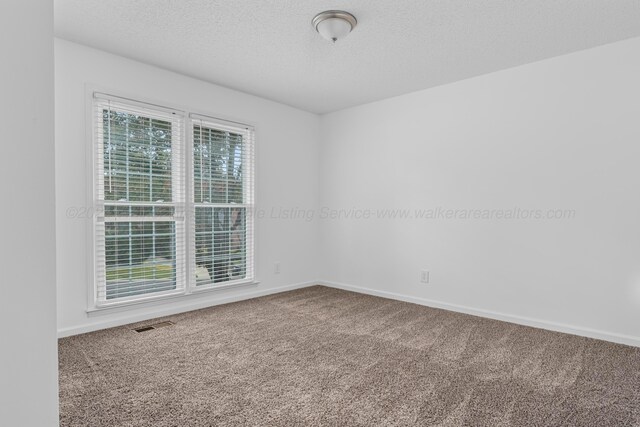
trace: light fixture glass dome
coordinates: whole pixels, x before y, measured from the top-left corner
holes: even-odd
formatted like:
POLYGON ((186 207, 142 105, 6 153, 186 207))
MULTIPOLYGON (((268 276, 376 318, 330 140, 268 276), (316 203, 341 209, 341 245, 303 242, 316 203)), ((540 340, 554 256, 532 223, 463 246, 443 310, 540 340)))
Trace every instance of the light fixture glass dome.
POLYGON ((312 21, 312 23, 317 32, 325 39, 335 42, 349 34, 357 24, 356 18, 348 12, 331 10, 317 14, 312 21))

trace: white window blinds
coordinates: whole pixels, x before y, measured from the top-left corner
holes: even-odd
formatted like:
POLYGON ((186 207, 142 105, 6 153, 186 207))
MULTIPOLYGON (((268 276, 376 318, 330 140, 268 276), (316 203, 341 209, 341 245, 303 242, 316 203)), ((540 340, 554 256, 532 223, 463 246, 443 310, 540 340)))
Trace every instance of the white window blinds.
POLYGON ((254 280, 254 237, 253 220, 254 198, 254 131, 249 126, 181 112, 112 96, 95 93, 93 108, 95 178, 94 203, 96 214, 94 226, 95 268, 94 304, 96 308, 158 297, 189 293, 254 280))
POLYGON ((210 287, 216 284, 250 280, 254 279, 253 264, 253 200, 254 194, 253 179, 253 130, 249 127, 191 114, 193 163, 192 184, 192 244, 191 251, 194 255, 192 264, 195 274, 195 282, 197 287, 210 287))

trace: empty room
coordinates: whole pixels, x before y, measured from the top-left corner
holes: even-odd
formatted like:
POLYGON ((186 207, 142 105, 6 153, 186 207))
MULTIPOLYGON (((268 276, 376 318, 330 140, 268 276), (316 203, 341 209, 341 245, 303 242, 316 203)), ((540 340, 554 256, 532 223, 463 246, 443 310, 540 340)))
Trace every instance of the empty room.
POLYGON ((640 0, 346 0, 342 1, 140 0, 3 0, 0 7, 3 154, 2 241, 0 425, 9 427, 356 426, 549 426, 640 427, 640 0))

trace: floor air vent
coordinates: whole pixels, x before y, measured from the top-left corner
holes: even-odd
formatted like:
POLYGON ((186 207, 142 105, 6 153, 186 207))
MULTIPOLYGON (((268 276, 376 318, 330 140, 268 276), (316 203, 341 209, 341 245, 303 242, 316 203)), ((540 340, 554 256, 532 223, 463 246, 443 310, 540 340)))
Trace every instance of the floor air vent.
POLYGON ((166 322, 161 322, 156 324, 135 328, 134 331, 138 332, 138 333, 150 331, 151 330, 169 326, 173 325, 174 323, 170 321, 164 321, 166 322))

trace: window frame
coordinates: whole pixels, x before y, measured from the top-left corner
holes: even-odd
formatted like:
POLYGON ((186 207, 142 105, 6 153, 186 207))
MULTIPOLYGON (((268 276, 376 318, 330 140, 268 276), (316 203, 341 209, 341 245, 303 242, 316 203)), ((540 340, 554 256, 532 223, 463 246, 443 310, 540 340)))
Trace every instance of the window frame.
POLYGON ((86 151, 88 183, 86 216, 91 218, 87 225, 87 241, 90 257, 88 276, 87 314, 135 305, 148 304, 168 299, 183 299, 197 296, 207 292, 258 284, 256 268, 256 232, 254 216, 256 203, 255 195, 256 179, 255 145, 256 139, 254 126, 234 120, 221 119, 212 114, 204 114, 188 108, 174 108, 138 97, 114 95, 114 91, 108 91, 87 87, 86 92, 86 132, 90 147, 86 151), (103 99, 109 99, 133 109, 139 109, 143 116, 145 108, 174 114, 182 129, 180 137, 175 141, 172 137, 172 146, 178 145, 182 153, 181 176, 171 178, 175 182, 176 178, 182 181, 182 200, 172 202, 176 209, 174 216, 182 214, 183 232, 183 248, 180 265, 178 261, 178 227, 176 221, 176 289, 103 301, 98 299, 98 250, 105 247, 104 241, 100 242, 96 227, 104 206, 104 201, 98 199, 99 167, 100 156, 98 140, 99 136, 97 126, 99 121, 95 119, 97 104, 103 99), (247 156, 243 157, 243 169, 247 163, 250 193, 248 197, 243 187, 243 198, 247 197, 251 203, 242 203, 247 207, 245 244, 246 248, 246 276, 240 279, 202 285, 197 285, 195 275, 195 220, 193 152, 194 139, 193 132, 195 119, 232 128, 234 133, 242 133, 248 144, 247 156), (183 278, 182 286, 178 286, 180 273, 183 278))
MULTIPOLYGON (((255 160, 255 130, 252 126, 190 112, 186 118, 187 127, 186 146, 188 187, 187 199, 188 227, 187 231, 188 253, 191 258, 188 263, 190 294, 251 283, 255 283, 255 160), (243 151, 243 165, 250 165, 245 172, 247 179, 243 179, 243 203, 235 205, 246 209, 245 220, 245 234, 246 258, 245 265, 247 274, 245 278, 216 283, 198 285, 196 278, 195 229, 196 222, 195 211, 196 206, 195 195, 194 150, 194 128, 197 123, 201 125, 211 125, 220 130, 225 129, 233 133, 242 134, 243 141, 247 141, 247 149, 243 151)), ((231 203, 215 205, 225 206, 235 206, 231 203)))

